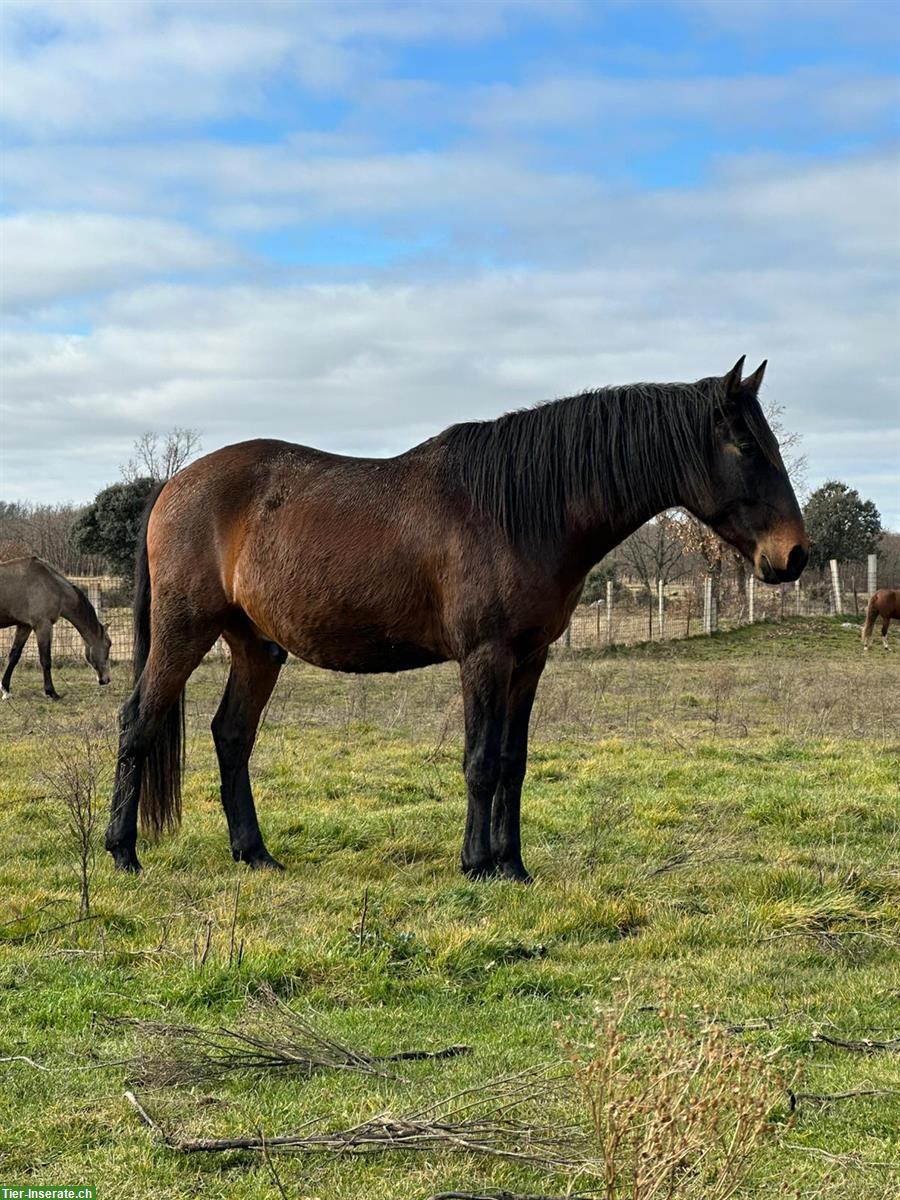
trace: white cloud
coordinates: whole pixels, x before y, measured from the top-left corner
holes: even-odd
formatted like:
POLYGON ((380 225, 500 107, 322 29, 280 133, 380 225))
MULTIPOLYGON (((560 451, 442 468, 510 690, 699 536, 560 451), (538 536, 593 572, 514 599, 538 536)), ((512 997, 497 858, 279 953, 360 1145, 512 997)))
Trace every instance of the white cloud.
POLYGON ((179 123, 261 112, 268 96, 266 83, 277 77, 323 95, 355 93, 387 65, 390 49, 428 39, 464 43, 497 35, 513 20, 538 11, 550 23, 569 19, 578 6, 556 0, 493 0, 488 5, 435 0, 426 5, 372 0, 316 0, 231 0, 225 5, 198 0, 126 0, 9 0, 0 7, 3 87, 0 91, 0 120, 33 136, 51 137, 64 132, 136 129, 155 119, 179 123))
MULTIPOLYGON (((726 369, 740 353, 771 359, 767 388, 806 437, 812 483, 823 472, 870 485, 889 518, 900 525, 890 469, 898 454, 896 312, 898 161, 882 150, 827 161, 756 155, 712 164, 702 186, 639 190, 610 184, 603 155, 667 144, 673 127, 836 136, 865 133, 894 101, 893 84, 870 72, 805 68, 778 75, 703 76, 692 61, 655 63, 656 78, 575 77, 566 63, 551 76, 545 60, 518 86, 457 87, 437 79, 391 78, 399 49, 427 40, 460 45, 497 35, 522 16, 522 3, 249 2, 66 0, 0 6, 6 60, 0 110, 18 142, 4 153, 5 217, 2 279, 8 310, 3 362, 3 492, 33 498, 86 497, 115 476, 133 438, 148 426, 197 425, 208 447, 265 432, 359 453, 397 451, 450 423, 607 382, 690 377, 726 369), (323 224, 382 240, 398 258, 359 282, 335 282, 339 268, 290 266, 323 224), (290 129, 300 117, 271 108, 271 92, 297 85, 320 100, 341 102, 316 132, 290 129), (277 139, 250 144, 194 133, 200 123, 250 114, 270 120, 277 139), (270 260, 238 250, 246 237, 269 232, 270 260), (280 238, 295 238, 291 254, 279 254, 280 238), (560 126, 578 149, 554 141, 560 126)), ((578 20, 590 7, 537 0, 530 7, 548 20, 578 20)), ((783 25, 783 17, 764 4, 752 6, 755 32, 783 25)), ((722 23, 736 6, 708 0, 708 21, 722 23)))
MULTIPOLYGON (((391 454, 457 420, 485 416, 587 386, 645 378, 690 378, 727 369, 740 353, 771 359, 766 392, 786 406, 787 425, 806 433, 840 431, 847 446, 872 411, 881 412, 883 445, 900 434, 890 417, 897 356, 886 351, 889 321, 876 313, 833 309, 828 295, 815 299, 815 280, 770 270, 753 273, 699 272, 672 297, 670 276, 639 270, 491 272, 452 283, 220 288, 153 286, 111 300, 91 334, 79 337, 34 334, 17 340, 16 355, 6 355, 5 398, 17 419, 9 424, 7 493, 34 495, 35 481, 28 465, 29 448, 42 444, 43 486, 60 494, 86 495, 115 475, 132 439, 147 426, 163 429, 176 423, 200 427, 207 448, 249 436, 281 436, 348 452, 391 454), (756 297, 758 312, 749 318, 746 297, 756 297), (95 439, 98 429, 109 439, 98 452, 95 439), (865 411, 853 398, 866 394, 865 411)), ((852 480, 859 454, 845 454, 842 474, 852 480)))
POLYGON ((131 218, 93 213, 31 213, 0 218, 0 254, 3 258, 0 273, 0 307, 11 309, 29 308, 70 295, 101 290, 145 277, 161 276, 171 272, 206 270, 234 261, 234 253, 173 223, 145 218, 131 218))

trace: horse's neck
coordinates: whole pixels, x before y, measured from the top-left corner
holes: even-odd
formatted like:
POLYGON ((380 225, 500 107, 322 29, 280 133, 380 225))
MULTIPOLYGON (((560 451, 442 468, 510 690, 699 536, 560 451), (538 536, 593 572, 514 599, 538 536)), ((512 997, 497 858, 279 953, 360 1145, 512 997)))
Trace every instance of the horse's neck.
POLYGON ((645 508, 631 514, 593 513, 572 519, 564 536, 554 551, 558 565, 555 573, 565 585, 573 586, 583 579, 591 569, 624 540, 666 507, 675 507, 677 503, 659 506, 649 501, 645 508))
POLYGON ((89 603, 84 600, 72 586, 65 589, 60 610, 61 615, 73 625, 87 644, 92 644, 99 639, 101 628, 100 623, 89 603))

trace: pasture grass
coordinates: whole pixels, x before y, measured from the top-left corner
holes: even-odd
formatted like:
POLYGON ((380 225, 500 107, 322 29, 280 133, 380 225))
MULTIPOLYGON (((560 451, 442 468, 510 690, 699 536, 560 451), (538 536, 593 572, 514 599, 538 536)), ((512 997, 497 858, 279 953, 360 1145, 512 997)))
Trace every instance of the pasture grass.
MULTIPOLYGON (((630 999, 626 1028, 646 1041, 662 1036, 656 1010, 667 996, 698 1026, 719 1019, 786 1073, 802 1070, 801 1091, 820 1095, 874 1089, 895 1094, 800 1105, 791 1124, 780 1109, 740 1195, 770 1198, 785 1184, 801 1197, 888 1199, 900 1183, 900 1055, 856 1052, 813 1040, 820 1031, 841 1040, 900 1038, 900 737, 895 704, 897 650, 860 652, 858 631, 831 620, 794 621, 677 643, 553 658, 539 694, 524 808, 525 858, 537 881, 532 887, 466 881, 456 869, 465 805, 456 673, 448 666, 397 677, 344 678, 289 663, 273 699, 254 759, 257 806, 270 850, 289 867, 284 874, 248 873, 230 860, 208 724, 224 684, 227 663, 206 662, 189 687, 189 738, 184 827, 178 837, 138 848, 146 870, 138 879, 116 875, 101 850, 92 873, 92 920, 77 924, 77 857, 52 780, 54 758, 88 729, 109 737, 128 682, 124 664, 109 689, 96 689, 83 665, 58 668, 59 704, 41 697, 37 671, 21 668, 0 720, 0 1153, 0 1182, 95 1182, 101 1199, 277 1196, 268 1164, 252 1153, 184 1157, 157 1144, 122 1097, 140 1034, 108 1018, 127 1016, 212 1027, 239 1022, 249 994, 265 983, 340 1039, 375 1053, 469 1043, 471 1057, 403 1065, 404 1083, 332 1073, 305 1080, 269 1075, 139 1092, 148 1109, 169 1127, 194 1136, 292 1132, 311 1119, 333 1130, 386 1111, 401 1113, 504 1073, 563 1058, 562 1036, 588 1041, 595 1016, 630 999)), ((286 1196, 322 1200, 421 1200, 443 1190, 565 1193, 567 1181, 507 1162, 449 1152, 421 1157, 272 1154, 286 1196)), ((591 1124, 574 1084, 555 1116, 591 1124)))

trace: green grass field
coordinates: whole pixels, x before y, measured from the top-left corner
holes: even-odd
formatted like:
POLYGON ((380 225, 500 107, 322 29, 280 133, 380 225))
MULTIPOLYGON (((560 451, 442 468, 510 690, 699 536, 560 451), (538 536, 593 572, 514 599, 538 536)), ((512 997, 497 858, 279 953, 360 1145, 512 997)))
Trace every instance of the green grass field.
MULTIPOLYGON (((257 807, 270 850, 289 868, 284 874, 248 873, 230 859, 208 724, 225 680, 226 663, 207 662, 188 687, 189 742, 184 825, 178 837, 138 848, 146 871, 138 878, 117 876, 100 850, 91 877, 92 919, 78 924, 77 858, 56 784, 59 759, 83 737, 113 736, 116 709, 127 691, 127 665, 100 691, 85 666, 58 667, 59 705, 43 700, 35 670, 19 669, 13 699, 0 712, 0 1183, 94 1183, 102 1200, 153 1197, 272 1197, 280 1194, 268 1164, 253 1152, 187 1156, 159 1145, 123 1098, 143 1036, 114 1016, 214 1026, 239 1022, 249 996, 264 983, 333 1035, 376 1053, 467 1042, 470 1057, 404 1064, 405 1083, 327 1071, 306 1080, 270 1072, 192 1086, 135 1089, 165 1127, 200 1136, 345 1127, 379 1112, 403 1113, 495 1076, 563 1058, 558 1023, 571 1018, 576 1038, 589 1037, 592 1017, 632 996, 626 1028, 642 1043, 659 1036, 655 1008, 666 995, 698 1025, 720 1018, 788 1075, 800 1066, 804 1093, 891 1092, 799 1106, 791 1125, 780 1110, 739 1195, 770 1198, 786 1183, 797 1196, 888 1200, 900 1186, 900 1055, 887 1049, 864 1053, 814 1040, 819 1032, 842 1041, 900 1039, 900 731, 896 710, 898 647, 862 654, 857 630, 823 618, 593 656, 556 657, 548 668, 536 708, 524 809, 525 860, 537 880, 532 887, 466 881, 456 869, 465 805, 461 771, 461 709, 453 667, 382 678, 342 678, 290 663, 274 695, 254 758, 257 807)), ((415 1155, 272 1154, 285 1196, 323 1200, 420 1200, 444 1190, 563 1194, 572 1182, 503 1160, 449 1151, 415 1155)), ((589 1120, 575 1086, 557 1101, 556 1119, 589 1120)), ((112 749, 101 757, 105 803, 112 749)))

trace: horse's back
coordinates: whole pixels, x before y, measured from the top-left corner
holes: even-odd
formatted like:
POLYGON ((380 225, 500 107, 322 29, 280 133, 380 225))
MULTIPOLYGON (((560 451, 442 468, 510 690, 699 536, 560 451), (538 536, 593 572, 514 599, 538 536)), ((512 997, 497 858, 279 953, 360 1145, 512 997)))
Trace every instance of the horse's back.
POLYGON ((426 469, 409 459, 353 459, 286 442, 259 440, 235 444, 196 461, 169 482, 157 501, 147 529, 154 588, 190 588, 192 607, 227 615, 239 609, 265 635, 306 660, 335 669, 358 671, 394 670, 420 666, 446 658, 434 593, 441 541, 437 507, 426 469))
POLYGON ((881 617, 900 619, 900 589, 879 589, 873 596, 870 603, 881 617))
POLYGON ((56 621, 59 616, 62 590, 69 582, 53 568, 38 557, 29 555, 0 562, 0 626, 22 623, 33 625, 41 620, 56 621))

